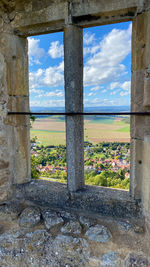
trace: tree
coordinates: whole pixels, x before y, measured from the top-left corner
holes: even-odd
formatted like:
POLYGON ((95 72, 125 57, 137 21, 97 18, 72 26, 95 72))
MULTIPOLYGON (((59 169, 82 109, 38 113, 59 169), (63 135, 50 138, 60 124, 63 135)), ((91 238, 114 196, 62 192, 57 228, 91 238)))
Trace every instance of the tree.
POLYGON ((38 163, 39 165, 39 160, 37 159, 38 158, 33 155, 31 155, 31 178, 36 179, 38 179, 40 177, 40 173, 38 169, 37 170, 38 163))

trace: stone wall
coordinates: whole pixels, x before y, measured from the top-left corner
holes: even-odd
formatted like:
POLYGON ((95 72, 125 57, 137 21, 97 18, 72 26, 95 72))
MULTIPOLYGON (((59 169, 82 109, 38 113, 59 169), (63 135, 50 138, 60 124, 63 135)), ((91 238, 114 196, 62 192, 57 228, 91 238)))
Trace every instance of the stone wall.
MULTIPOLYGON (((1 134, 4 141, 1 145, 2 149, 0 150, 2 154, 2 162, 0 169, 2 173, 2 179, 1 184, 6 184, 6 180, 5 175, 7 178, 7 182, 8 192, 9 196, 11 192, 10 187, 13 183, 21 183, 29 181, 30 173, 29 141, 29 118, 25 116, 18 116, 8 117, 7 114, 8 111, 29 111, 29 98, 28 75, 28 71, 27 42, 26 38, 14 35, 13 30, 10 25, 13 18, 7 13, 2 13, 0 18, 1 24, 0 31, 0 35, 1 77, 1 81, 0 85, 1 95, 0 109, 2 110, 1 114, 2 126, 1 134), (4 163, 6 158, 6 163, 4 163), (4 152, 2 152, 4 148, 4 152)), ((1 198, 5 199, 4 190, 3 188, 3 194, 1 194, 1 198)))
POLYGON ((50 188, 44 184, 30 182, 30 148, 29 133, 30 127, 29 116, 21 115, 7 115, 7 111, 29 111, 28 58, 28 51, 27 36, 64 31, 65 63, 65 96, 67 112, 82 112, 83 108, 82 28, 87 27, 131 20, 133 21, 132 49, 132 73, 131 110, 137 112, 150 111, 150 0, 144 0, 56 0, 11 0, 0 0, 0 199, 1 203, 12 198, 17 207, 10 201, 9 205, 1 206, 0 224, 2 224, 0 235, 1 244, 0 251, 0 266, 19 266, 23 258, 25 266, 150 266, 149 258, 150 224, 150 116, 132 116, 131 121, 131 178, 130 195, 126 192, 111 190, 101 190, 84 187, 83 164, 83 119, 80 115, 76 116, 68 116, 66 120, 67 145, 68 187, 64 189, 63 185, 56 184, 50 188), (62 208, 73 210, 77 213, 95 212, 91 215, 95 220, 87 218, 82 220, 79 215, 63 215, 62 208), (50 210, 46 214, 43 207, 59 208, 59 212, 53 214, 50 210), (54 219, 55 228, 46 228, 54 219), (33 210, 22 210, 33 205, 37 207, 33 210), (81 252, 82 258, 78 256, 77 252, 81 252), (109 242, 103 242, 106 236, 109 242), (5 227, 3 216, 7 222, 5 227), (119 224, 118 220, 122 220, 122 216, 124 220, 119 224), (31 213, 34 223, 30 220, 31 213), (98 219, 100 215, 107 216, 98 219), (55 187, 57 191, 50 191, 55 187), (137 226, 134 220, 136 216, 137 226), (98 241, 95 232, 99 237, 98 241), (74 262, 70 262, 72 257, 74 262))
POLYGON ((52 209, 48 207, 34 206, 30 202, 26 202, 19 204, 16 202, 11 202, 6 205, 0 206, 0 265, 9 267, 32 266, 55 267, 53 266, 64 267, 68 266, 71 267, 98 267, 102 266, 117 267, 146 267, 150 266, 149 240, 147 238, 143 221, 139 219, 120 219, 107 217, 102 217, 96 214, 66 211, 62 209, 52 209))

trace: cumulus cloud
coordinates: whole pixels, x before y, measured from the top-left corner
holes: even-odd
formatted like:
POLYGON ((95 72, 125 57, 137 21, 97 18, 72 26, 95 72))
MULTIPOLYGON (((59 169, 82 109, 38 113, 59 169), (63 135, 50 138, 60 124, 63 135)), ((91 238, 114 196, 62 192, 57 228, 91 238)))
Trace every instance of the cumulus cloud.
POLYGON ((95 53, 85 62, 84 73, 84 82, 85 86, 102 84, 112 82, 115 80, 113 79, 118 79, 120 76, 124 74, 125 70, 125 65, 122 64, 122 62, 129 53, 130 53, 131 49, 131 24, 127 30, 124 30, 114 29, 108 34, 107 34, 99 44, 99 50, 95 53))
POLYGON ((30 87, 31 89, 36 88, 40 88, 45 86, 48 87, 53 87, 60 86, 64 84, 64 77, 63 72, 64 66, 62 61, 58 66, 48 67, 50 68, 44 69, 38 69, 37 71, 31 72, 30 71, 29 77, 29 81, 30 87))
POLYGON ((131 85, 131 81, 126 81, 122 84, 121 85, 120 87, 124 90, 130 91, 131 85))
POLYGON ((54 59, 54 58, 58 58, 62 57, 64 53, 63 50, 63 45, 58 42, 60 41, 54 41, 56 42, 52 42, 49 48, 48 55, 49 53, 50 57, 54 59))
POLYGON ((40 58, 42 58, 43 57, 45 53, 44 49, 39 47, 39 43, 40 41, 39 39, 31 38, 32 37, 28 38, 28 47, 29 63, 31 65, 36 64, 40 64, 40 58))
MULTIPOLYGON (((101 85, 107 84, 107 88, 111 90, 111 95, 120 94, 120 98, 130 93, 131 81, 120 82, 120 77, 126 73, 126 68, 123 61, 130 52, 131 50, 131 24, 127 30, 114 29, 109 33, 100 41, 95 42, 95 35, 88 33, 84 35, 84 45, 85 43, 84 53, 89 55, 85 57, 84 74, 84 87, 90 87, 87 97, 84 102, 86 106, 91 105, 95 106, 104 105, 110 105, 119 104, 111 100, 107 99, 101 100, 97 97, 88 99, 88 97, 96 95, 97 91, 101 89, 101 93, 106 93, 106 89, 101 85), (110 83, 109 88, 108 83, 110 83)), ((59 98, 63 97, 63 92, 60 90, 56 90, 44 93, 42 88, 52 88, 64 85, 64 60, 62 62, 56 65, 49 66, 49 67, 44 69, 40 68, 36 71, 30 72, 29 78, 30 84, 30 88, 32 93, 37 93, 37 97, 42 98, 42 96, 59 98)), ((40 48, 39 39, 29 38, 29 55, 30 63, 33 64, 34 63, 39 64, 41 58, 45 53, 44 49, 40 48)), ((63 58, 63 45, 58 41, 51 43, 49 49, 48 53, 52 59, 59 58, 63 58)), ((64 105, 63 100, 57 101, 55 105, 51 99, 46 101, 42 99, 42 106, 60 106, 64 105)), ((35 105, 39 106, 41 102, 35 101, 31 101, 31 105, 35 106, 35 105)))
POLYGON ((87 45, 91 44, 95 39, 95 34, 89 33, 91 32, 86 32, 83 37, 84 44, 87 45))
POLYGON ((125 96, 130 94, 131 88, 131 81, 125 81, 124 83, 119 86, 125 91, 121 91, 120 94, 121 96, 125 96))
POLYGON ((110 84, 110 88, 111 90, 115 89, 120 86, 120 83, 118 82, 113 82, 110 84))

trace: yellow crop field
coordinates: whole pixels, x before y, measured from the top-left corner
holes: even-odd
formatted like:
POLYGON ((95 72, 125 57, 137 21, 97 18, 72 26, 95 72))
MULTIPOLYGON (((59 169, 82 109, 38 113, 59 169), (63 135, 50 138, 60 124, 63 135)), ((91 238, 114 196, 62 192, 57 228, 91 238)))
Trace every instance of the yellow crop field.
MULTIPOLYGON (((129 124, 125 123, 121 118, 121 120, 115 119, 105 120, 101 119, 103 120, 85 120, 84 123, 84 137, 85 141, 89 141, 93 143, 94 144, 101 142, 130 142, 130 129, 129 124)), ((32 139, 35 135, 36 137, 37 135, 38 141, 41 145, 54 145, 65 144, 65 121, 49 117, 50 118, 44 118, 36 119, 36 120, 33 124, 30 133, 32 139)))

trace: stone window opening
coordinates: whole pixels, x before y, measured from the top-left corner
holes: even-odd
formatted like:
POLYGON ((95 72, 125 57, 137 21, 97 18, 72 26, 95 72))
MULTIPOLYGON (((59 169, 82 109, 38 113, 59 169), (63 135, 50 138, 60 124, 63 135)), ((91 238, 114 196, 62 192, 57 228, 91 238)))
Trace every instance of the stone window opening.
MULTIPOLYGON (((15 186, 31 185, 30 180, 29 137, 29 116, 25 115, 12 115, 7 116, 8 112, 29 112, 28 60, 27 54, 28 52, 27 37, 42 34, 64 31, 64 48, 66 113, 83 113, 83 28, 107 24, 133 20, 132 51, 131 112, 148 112, 150 107, 149 98, 149 67, 150 63, 149 50, 149 4, 143 1, 140 5, 138 1, 113 3, 110 1, 106 8, 102 7, 102 3, 100 2, 93 6, 92 2, 70 3, 63 1, 58 1, 59 5, 50 4, 50 8, 41 9, 44 15, 39 16, 40 12, 39 5, 33 7, 35 10, 34 16, 31 15, 33 11, 30 5, 20 4, 16 3, 17 7, 11 7, 9 11, 4 10, 5 13, 10 12, 8 21, 5 16, 0 25, 1 33, 0 52, 1 68, 2 72, 1 79, 3 86, 3 91, 1 101, 1 123, 2 135, 5 145, 2 145, 1 154, 2 159, 6 161, 5 175, 6 179, 2 185, 1 190, 1 199, 7 199, 15 186), (11 13, 11 9, 14 9, 15 15, 11 13), (4 152, 6 155, 4 159, 4 152)), ((71 203, 71 197, 82 199, 83 195, 87 194, 91 202, 95 190, 99 193, 100 197, 108 195, 108 199, 112 198, 116 201, 121 198, 135 202, 141 201, 145 213, 149 213, 149 194, 150 190, 149 171, 149 115, 145 113, 145 116, 131 116, 131 180, 130 193, 122 192, 115 190, 96 188, 90 188, 84 185, 83 130, 83 115, 66 116, 68 172, 68 179, 67 194, 69 203, 71 203)))
MULTIPOLYGON (((130 111, 131 102, 130 98, 131 68, 131 49, 132 21, 124 22, 116 24, 102 25, 94 27, 88 27, 83 29, 84 36, 83 40, 84 54, 84 86, 84 108, 92 112, 101 112, 107 115, 112 112, 130 111), (129 73, 123 74, 121 68, 118 70, 119 78, 117 76, 115 72, 115 68, 117 69, 120 65, 114 64, 115 60, 123 64, 125 60, 128 64, 125 63, 126 71, 129 73), (125 53, 124 60, 120 61, 120 55, 122 51, 125 53), (124 109, 117 107, 118 104, 124 105, 124 109), (128 89, 125 90, 124 85, 128 85, 128 89), (121 103, 121 100, 126 102, 127 104, 121 103), (104 76, 104 71, 105 69, 106 76, 104 76), (113 43, 115 43, 115 48, 113 47, 113 43), (127 46, 129 50, 127 52, 127 46), (113 49, 113 55, 111 53, 113 49), (120 54, 117 52, 120 51, 120 54)), ((116 130, 118 117, 113 114, 107 117, 102 115, 95 118, 100 124, 92 122, 94 128, 88 131, 88 125, 90 122, 90 118, 84 119, 85 139, 96 145, 95 150, 96 152, 96 146, 98 152, 98 143, 106 142, 107 143, 120 143, 126 142, 130 143, 130 134, 122 133, 116 130), (108 131, 107 123, 104 125, 107 120, 107 118, 111 120, 112 125, 114 125, 112 130, 108 131)), ((111 170, 116 172, 122 169, 126 161, 116 160, 116 157, 109 154, 110 162, 106 155, 107 147, 105 147, 106 151, 101 152, 101 156, 103 153, 106 157, 106 161, 100 158, 100 152, 96 153, 96 159, 93 157, 89 158, 91 154, 87 153, 87 163, 85 167, 86 177, 86 184, 94 183, 94 179, 90 178, 90 173, 93 169, 92 173, 94 177, 94 171, 97 178, 96 183, 97 185, 101 184, 109 187, 110 183, 108 178, 108 185, 106 185, 107 181, 101 177, 97 175, 107 169, 107 164, 103 170, 102 168, 108 159, 110 165, 112 165, 111 170), (93 166, 87 166, 88 162, 92 165, 91 158, 93 159, 93 166)), ((128 175, 130 172, 129 168, 128 160, 124 170, 128 175)), ((120 115, 120 120, 124 121, 127 115, 122 116, 120 115)), ((88 151, 93 150, 89 148, 88 151)))
POLYGON ((150 262, 149 253, 150 233, 150 85, 150 1, 144 0, 108 0, 104 1, 96 0, 81 1, 77 0, 57 0, 53 1, 17 0, 10 1, 6 0, 0 0, 0 214, 0 230, 1 249, 0 266, 18 266, 23 265, 52 266, 98 266, 102 265, 123 266, 149 266, 150 262), (132 32, 132 52, 131 111, 131 179, 130 192, 121 190, 84 185, 83 144, 84 146, 83 128, 83 28, 121 22, 132 21, 133 25, 132 32), (68 164, 68 185, 57 183, 30 179, 30 139, 29 100, 28 47, 27 38, 31 36, 64 31, 65 90, 67 142, 68 164))

